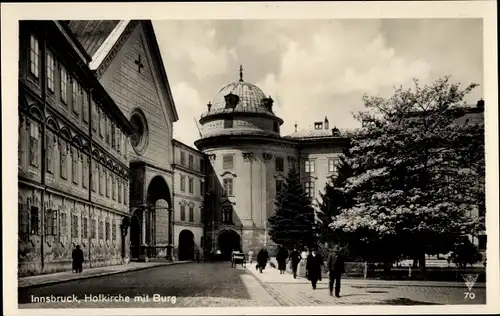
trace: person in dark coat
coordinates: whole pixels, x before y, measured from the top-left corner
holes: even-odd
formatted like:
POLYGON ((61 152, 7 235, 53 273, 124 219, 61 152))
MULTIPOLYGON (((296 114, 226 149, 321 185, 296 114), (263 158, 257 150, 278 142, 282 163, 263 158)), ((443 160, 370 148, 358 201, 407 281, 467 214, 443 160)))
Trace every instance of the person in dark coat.
POLYGON ((320 281, 321 279, 322 267, 324 267, 323 259, 322 259, 321 255, 317 254, 315 250, 311 250, 311 251, 307 258, 306 267, 306 274, 307 278, 311 281, 312 287, 314 289, 316 289, 316 285, 319 279, 320 281))
POLYGON ((299 252, 295 247, 294 249, 290 254, 291 268, 292 266, 293 277, 296 278, 297 276, 297 271, 298 265, 302 259, 302 258, 299 252))
POLYGON ((82 271, 82 265, 84 261, 84 258, 83 251, 81 250, 79 245, 76 245, 76 247, 72 252, 73 266, 73 270, 77 273, 81 273, 82 271))
POLYGON ((288 251, 282 247, 281 246, 278 252, 276 257, 278 264, 278 268, 280 272, 280 274, 284 274, 286 271, 286 261, 288 257, 288 251))
POLYGON ((345 266, 344 262, 345 260, 344 255, 341 248, 337 244, 333 249, 329 256, 327 263, 327 267, 329 272, 329 284, 330 296, 333 296, 333 287, 335 282, 335 296, 340 297, 341 280, 341 276, 345 271, 345 266))
POLYGON ((267 262, 268 258, 268 254, 267 250, 263 249, 261 249, 258 254, 257 257, 258 268, 261 274, 264 269, 265 269, 267 262))

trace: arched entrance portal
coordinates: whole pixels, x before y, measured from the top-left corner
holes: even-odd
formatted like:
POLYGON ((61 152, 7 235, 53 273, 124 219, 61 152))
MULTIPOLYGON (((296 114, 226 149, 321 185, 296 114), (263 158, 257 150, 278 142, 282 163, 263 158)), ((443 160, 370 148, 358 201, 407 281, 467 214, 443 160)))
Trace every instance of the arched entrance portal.
POLYGON ((182 230, 179 235, 178 257, 180 261, 187 260, 194 260, 194 253, 195 255, 194 248, 195 244, 194 239, 194 235, 191 231, 187 230, 182 230))
POLYGON ((240 235, 236 232, 232 230, 225 230, 219 234, 218 241, 219 249, 221 252, 221 260, 231 260, 231 252, 234 250, 239 250, 241 247, 241 240, 240 235))
POLYGON ((141 211, 137 210, 136 210, 131 218, 130 225, 130 233, 131 253, 131 257, 134 258, 139 258, 139 247, 141 243, 141 226, 142 216, 141 211))

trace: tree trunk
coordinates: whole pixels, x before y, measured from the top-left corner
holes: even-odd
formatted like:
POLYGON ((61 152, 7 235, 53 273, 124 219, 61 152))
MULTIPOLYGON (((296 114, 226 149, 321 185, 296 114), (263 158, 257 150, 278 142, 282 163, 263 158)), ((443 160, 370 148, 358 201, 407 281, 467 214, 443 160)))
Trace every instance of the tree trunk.
POLYGON ((413 262, 412 266, 413 268, 417 268, 418 266, 418 259, 414 259, 413 262))
POLYGON ((418 261, 419 263, 420 275, 421 273, 422 278, 426 279, 426 262, 425 253, 421 254, 418 261))

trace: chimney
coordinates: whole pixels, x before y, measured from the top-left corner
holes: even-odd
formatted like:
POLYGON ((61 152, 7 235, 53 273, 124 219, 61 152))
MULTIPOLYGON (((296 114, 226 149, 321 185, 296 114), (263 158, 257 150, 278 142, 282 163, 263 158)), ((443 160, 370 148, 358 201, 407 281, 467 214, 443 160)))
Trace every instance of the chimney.
POLYGON ((209 101, 208 105, 207 103, 208 112, 210 112, 212 105, 210 101, 209 101))
POLYGON ((477 103, 477 108, 484 109, 485 103, 483 99, 480 99, 477 103))
POLYGON ((334 126, 334 128, 332 130, 332 136, 338 136, 340 133, 339 129, 334 126))
POLYGON ((295 128, 295 132, 297 132, 297 128, 298 126, 296 121, 294 126, 295 128))
POLYGON ((314 129, 317 130, 323 129, 323 122, 315 122, 314 125, 314 129))
POLYGON ((329 122, 326 116, 325 115, 324 125, 324 129, 327 130, 329 129, 329 122))

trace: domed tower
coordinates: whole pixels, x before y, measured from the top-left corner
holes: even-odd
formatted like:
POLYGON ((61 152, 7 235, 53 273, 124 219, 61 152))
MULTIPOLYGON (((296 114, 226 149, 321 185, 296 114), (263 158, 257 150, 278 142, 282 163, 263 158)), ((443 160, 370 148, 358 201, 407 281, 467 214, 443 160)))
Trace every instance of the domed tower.
POLYGON ((251 249, 256 253, 262 247, 268 247, 272 244, 267 233, 267 218, 273 214, 276 191, 285 179, 287 168, 295 163, 298 154, 293 142, 280 137, 280 128, 284 121, 273 113, 273 99, 256 86, 243 80, 243 70, 240 66, 240 80, 225 85, 207 106, 207 111, 201 115, 200 124, 201 138, 195 142, 196 147, 208 156, 210 164, 207 176, 207 193, 204 212, 207 219, 206 247, 212 250, 221 250, 223 255, 229 256, 232 249, 241 248, 245 253, 251 249))

